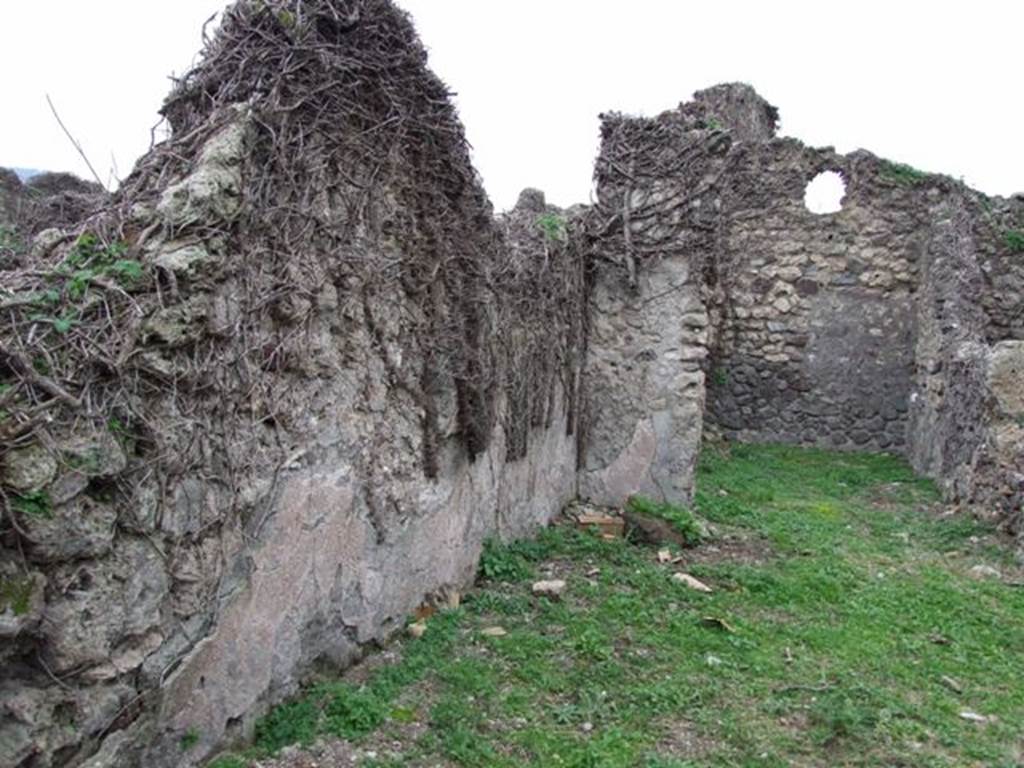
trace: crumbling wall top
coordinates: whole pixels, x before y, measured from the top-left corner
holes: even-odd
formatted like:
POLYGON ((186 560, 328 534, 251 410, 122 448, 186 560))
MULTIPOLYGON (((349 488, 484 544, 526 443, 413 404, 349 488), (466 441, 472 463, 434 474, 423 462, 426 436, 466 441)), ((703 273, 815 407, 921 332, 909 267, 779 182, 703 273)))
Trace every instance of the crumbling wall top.
POLYGON ((694 93, 692 103, 681 105, 680 110, 685 114, 711 123, 729 129, 736 140, 755 142, 769 141, 776 136, 779 118, 779 110, 757 93, 752 86, 744 83, 729 83, 714 86, 694 93))

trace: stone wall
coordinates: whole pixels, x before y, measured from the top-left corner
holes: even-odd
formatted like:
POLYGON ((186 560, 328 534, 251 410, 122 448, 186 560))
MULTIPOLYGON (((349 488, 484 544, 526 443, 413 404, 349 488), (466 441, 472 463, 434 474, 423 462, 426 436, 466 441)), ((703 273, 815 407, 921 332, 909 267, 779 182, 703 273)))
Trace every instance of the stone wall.
POLYGON ((625 284, 624 273, 615 268, 599 268, 590 299, 588 350, 585 369, 586 427, 579 471, 580 496, 612 507, 637 494, 681 504, 689 503, 692 495, 695 466, 701 443, 704 399, 704 374, 701 368, 706 357, 707 316, 700 297, 699 284, 693 279, 686 259, 666 259, 641 270, 634 287, 625 284))
POLYGON ((0 226, 17 231, 23 239, 28 240, 45 229, 71 226, 101 207, 107 200, 106 192, 99 184, 85 181, 69 173, 43 173, 35 175, 26 182, 22 182, 14 171, 0 168, 0 226))
POLYGON ((710 373, 709 416, 727 437, 743 440, 791 442, 828 447, 898 450, 904 445, 908 399, 912 386, 914 337, 913 304, 920 249, 920 218, 903 186, 880 183, 878 161, 864 152, 843 158, 827 150, 812 150, 791 139, 735 146, 729 172, 720 182, 723 205, 718 297, 721 327, 710 373), (841 212, 823 215, 811 213, 804 204, 805 187, 819 172, 836 170, 848 182, 841 212))
POLYGON ((186 760, 175 752, 182 733, 202 734, 192 759, 229 740, 244 738, 267 705, 295 692, 305 673, 317 668, 342 668, 358 656, 365 645, 388 638, 421 603, 470 585, 485 537, 522 537, 536 532, 575 495, 575 439, 566 434, 564 410, 553 415, 552 426, 533 435, 529 454, 515 462, 507 461, 505 436, 497 434, 486 453, 471 463, 454 439, 444 443, 438 479, 422 478, 414 453, 386 447, 415 444, 420 424, 410 403, 388 403, 384 370, 367 358, 380 409, 372 422, 376 437, 368 445, 365 432, 345 416, 355 404, 329 402, 334 419, 321 421, 307 446, 315 450, 287 470, 252 543, 228 539, 239 550, 220 587, 214 622, 177 668, 160 668, 158 660, 168 663, 168 649, 160 649, 147 660, 160 691, 157 730, 144 729, 108 740, 101 755, 91 764, 182 765, 186 760), (367 477, 354 452, 367 451, 382 465, 375 481, 367 477))
POLYGON ((1024 341, 1002 341, 992 347, 986 361, 984 421, 987 425, 985 441, 975 457, 973 477, 965 498, 977 512, 1000 523, 1012 534, 1016 534, 1024 549, 1024 341))
POLYGON ((1004 242, 1007 228, 1024 209, 1019 201, 989 201, 972 192, 960 190, 953 197, 936 201, 930 211, 932 220, 917 309, 916 387, 911 399, 908 456, 917 470, 936 479, 948 497, 1020 534, 1024 507, 1024 432, 1021 427, 1020 392, 1024 362, 1021 358, 1019 292, 1021 265, 1004 242), (1003 216, 992 216, 993 210, 1002 208, 1003 216))
MULTIPOLYGON (((703 432, 707 364, 711 327, 704 291, 707 270, 713 267, 714 236, 709 236, 706 220, 714 212, 694 204, 702 190, 691 182, 720 172, 723 145, 718 135, 695 130, 675 112, 656 119, 632 118, 615 113, 602 116, 602 145, 596 168, 597 203, 588 216, 588 250, 591 262, 588 351, 584 377, 586 423, 580 461, 580 494, 605 503, 618 504, 629 495, 640 494, 676 503, 688 503, 692 495, 694 472, 703 432)), ((756 108, 749 125, 759 125, 756 108)))
MULTIPOLYGON (((301 24, 283 3, 236 4, 195 72, 181 81, 164 108, 175 133, 141 161, 118 195, 98 209, 49 209, 61 228, 0 265, 0 501, 0 762, 20 768, 194 765, 229 741, 246 738, 259 714, 297 689, 318 666, 340 667, 397 630, 416 607, 470 582, 485 538, 528 536, 577 495, 616 505, 635 493, 688 504, 704 428, 729 438, 904 452, 955 499, 984 506, 1018 526, 1024 486, 1022 258, 1012 234, 1024 226, 1022 200, 990 200, 942 177, 927 176, 860 152, 845 156, 774 136, 778 113, 747 86, 719 86, 654 119, 604 115, 593 209, 562 212, 528 190, 514 211, 494 220, 445 87, 429 71, 409 19, 388 0, 305 0, 301 24), (824 169, 842 173, 848 190, 841 212, 817 217, 803 206, 805 184, 824 169)), ((1 175, 0 213, 10 218, 23 189, 1 175)))
POLYGON ((601 238, 606 249, 619 253, 627 272, 643 273, 642 264, 687 262, 711 322, 707 339, 700 330, 690 345, 706 348, 700 360, 707 377, 708 427, 732 439, 791 442, 832 447, 898 450, 903 446, 914 365, 914 302, 922 216, 913 191, 882 178, 883 163, 865 152, 843 157, 828 150, 812 150, 794 140, 774 138, 776 111, 745 86, 723 86, 697 94, 694 102, 654 118, 606 117, 604 145, 598 167, 601 221, 616 221, 601 238), (838 171, 849 181, 844 207, 839 214, 817 216, 804 207, 805 185, 824 170, 838 171), (631 222, 629 243, 619 231, 625 218, 631 222))
POLYGON ((986 318, 980 303, 983 290, 983 278, 976 257, 968 213, 962 204, 937 203, 932 209, 932 218, 917 302, 916 386, 911 399, 908 456, 917 470, 939 480, 951 496, 962 497, 970 492, 975 454, 984 441, 987 428, 984 417, 987 346, 985 340, 986 318))
POLYGON ((964 203, 969 219, 968 225, 981 273, 982 290, 979 300, 986 317, 985 339, 990 344, 1012 340, 1024 340, 1024 195, 1017 195, 1010 199, 992 198, 967 190, 964 203))
POLYGON ((639 356, 649 345, 648 323, 666 333, 707 376, 678 388, 676 394, 697 405, 707 397, 704 429, 730 439, 906 453, 918 470, 937 479, 951 500, 988 506, 990 514, 1003 520, 1018 520, 1024 479, 1020 472, 1020 437, 997 390, 991 371, 1017 355, 1013 342, 1024 337, 1024 199, 988 198, 947 177, 925 174, 860 151, 845 156, 774 135, 778 113, 746 85, 722 85, 696 94, 693 101, 651 119, 605 115, 597 173, 599 198, 592 225, 598 274, 615 274, 620 285, 605 290, 606 276, 596 280, 587 379, 603 410, 593 417, 598 430, 609 426, 619 440, 603 439, 608 457, 587 448, 586 459, 604 467, 654 449, 660 441, 633 436, 633 419, 647 414, 647 403, 664 401, 649 387, 665 356, 650 355, 646 366, 634 361, 620 373, 625 348, 639 356), (840 174, 846 187, 840 211, 819 216, 805 206, 807 184, 826 170, 840 174), (618 392, 632 409, 606 408, 618 392), (680 322, 681 318, 707 317, 707 322, 680 322))
POLYGON ((24 187, 18 175, 12 170, 0 168, 0 225, 9 228, 14 228, 18 221, 20 204, 24 194, 24 187))
POLYGON ((245 738, 266 708, 294 693, 315 669, 344 667, 375 641, 384 642, 420 604, 468 586, 485 537, 522 537, 534 532, 575 497, 584 286, 582 262, 566 237, 546 238, 529 210, 499 227, 470 163, 461 126, 405 15, 387 0, 310 0, 298 25, 282 3, 238 4, 229 11, 198 70, 180 82, 165 108, 175 129, 172 138, 142 159, 115 199, 59 236, 50 248, 26 250, 24 265, 1 272, 0 399, 0 764, 19 767, 195 765, 225 743, 245 738), (295 56, 306 56, 300 75, 264 92, 252 89, 282 75, 295 56), (235 74, 237 61, 265 70, 235 74), (288 93, 284 106, 267 94, 288 93))

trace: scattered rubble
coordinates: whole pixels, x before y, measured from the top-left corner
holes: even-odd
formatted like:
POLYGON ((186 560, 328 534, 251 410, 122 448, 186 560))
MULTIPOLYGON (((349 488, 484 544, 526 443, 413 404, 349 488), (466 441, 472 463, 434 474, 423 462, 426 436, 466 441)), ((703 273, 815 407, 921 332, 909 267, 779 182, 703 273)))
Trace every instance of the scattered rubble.
POLYGON ((679 572, 672 575, 672 580, 693 590, 704 593, 712 593, 713 589, 703 582, 694 577, 689 574, 679 572))
POLYGON ((969 571, 971 577, 978 580, 998 580, 1002 579, 1002 574, 1000 570, 992 566, 984 564, 980 564, 972 567, 969 571))
POLYGON ((537 581, 532 586, 531 591, 534 596, 543 597, 554 600, 560 600, 567 586, 566 582, 560 579, 537 581))

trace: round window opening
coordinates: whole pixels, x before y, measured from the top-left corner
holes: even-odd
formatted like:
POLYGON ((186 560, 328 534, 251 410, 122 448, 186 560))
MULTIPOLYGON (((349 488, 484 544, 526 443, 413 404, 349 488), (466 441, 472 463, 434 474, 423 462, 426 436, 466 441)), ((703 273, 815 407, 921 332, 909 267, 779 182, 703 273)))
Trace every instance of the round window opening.
POLYGON ((846 184, 841 174, 835 171, 826 171, 818 174, 808 185, 805 194, 805 204, 809 211, 816 214, 829 214, 839 212, 842 208, 842 201, 846 192, 846 184))

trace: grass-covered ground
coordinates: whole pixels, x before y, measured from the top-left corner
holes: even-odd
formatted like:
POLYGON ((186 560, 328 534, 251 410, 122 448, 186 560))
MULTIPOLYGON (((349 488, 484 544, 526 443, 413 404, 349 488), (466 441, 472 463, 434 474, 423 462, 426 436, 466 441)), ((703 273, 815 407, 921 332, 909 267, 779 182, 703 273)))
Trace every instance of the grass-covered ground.
POLYGON ((341 682, 326 682, 262 721, 252 752, 218 761, 220 768, 248 765, 303 766, 536 766, 680 768, 690 766, 974 766, 1005 768, 1024 765, 1024 587, 1010 551, 985 529, 965 517, 942 517, 936 491, 893 457, 739 445, 727 455, 708 449, 700 467, 696 510, 717 529, 716 539, 681 554, 682 562, 659 562, 657 550, 555 526, 532 542, 487 549, 480 583, 459 609, 431 617, 422 639, 407 638, 341 682), (533 597, 530 584, 538 578, 564 578, 569 584, 560 602, 533 597), (715 589, 704 595, 672 580, 674 572, 686 571, 715 589), (315 748, 274 758, 282 748, 297 742, 315 748), (1002 577, 971 572, 978 564, 998 569, 1002 577))

